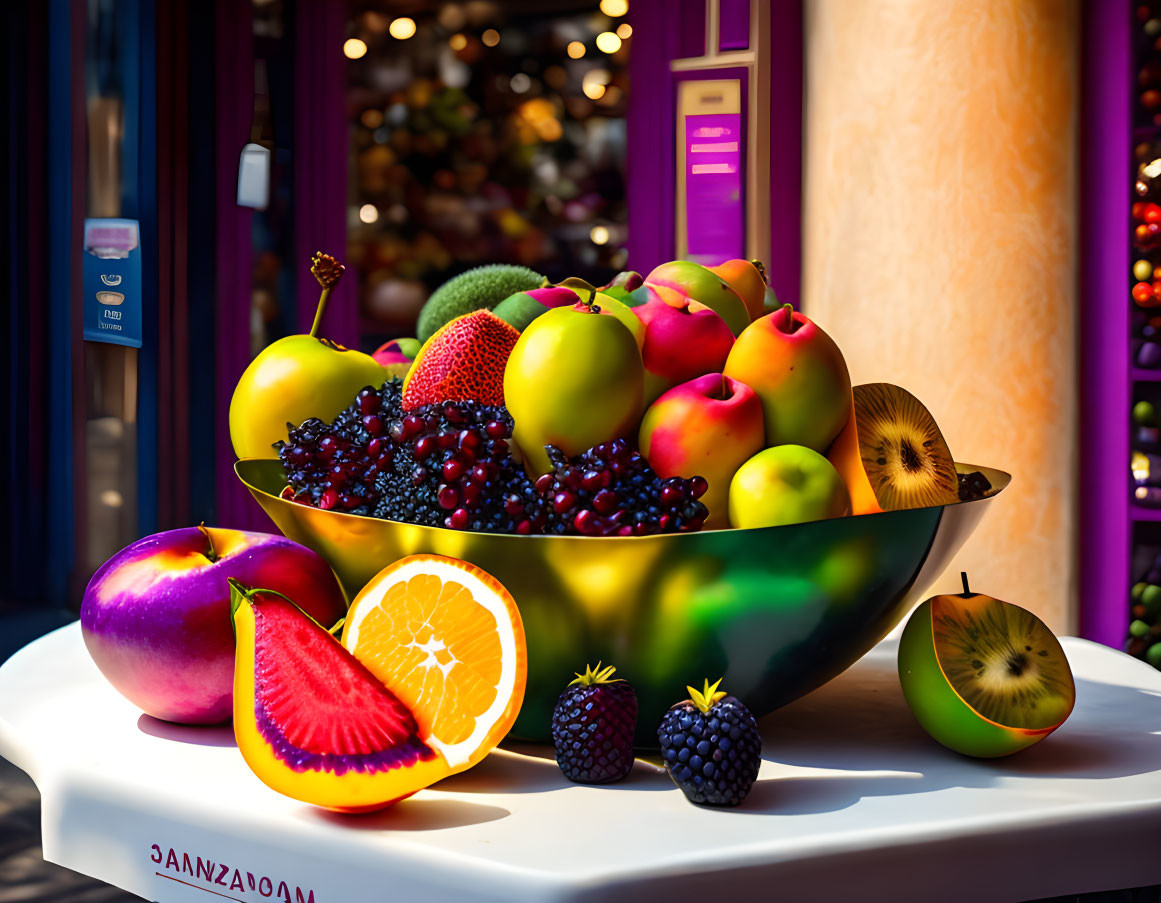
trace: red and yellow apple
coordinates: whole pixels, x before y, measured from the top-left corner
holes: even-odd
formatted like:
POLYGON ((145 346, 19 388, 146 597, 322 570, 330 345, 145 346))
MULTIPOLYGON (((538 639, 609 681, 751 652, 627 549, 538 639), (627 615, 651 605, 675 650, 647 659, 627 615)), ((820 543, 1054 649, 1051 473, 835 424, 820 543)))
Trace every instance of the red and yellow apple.
POLYGON ((383 366, 390 376, 405 377, 420 349, 420 345, 417 339, 408 337, 389 340, 377 348, 372 354, 373 359, 378 363, 383 366))
POLYGON ((677 260, 657 266, 645 279, 645 284, 674 289, 693 300, 710 307, 724 320, 736 337, 751 323, 750 314, 742 297, 725 281, 719 276, 700 264, 691 261, 677 260))
POLYGON ((712 309, 670 288, 644 286, 633 293, 637 297, 647 296, 648 301, 630 309, 644 325, 645 331, 642 353, 645 370, 644 393, 645 403, 651 402, 669 388, 704 374, 721 372, 734 341, 734 335, 723 319, 712 309))
POLYGON ((116 554, 98 569, 85 590, 80 613, 82 633, 88 651, 101 672, 120 693, 148 714, 164 720, 192 724, 217 724, 231 718, 235 647, 227 579, 232 577, 247 585, 261 585, 290 596, 314 619, 328 628, 346 613, 346 601, 330 566, 314 552, 281 536, 219 528, 189 527, 144 537, 116 554))
POLYGON ((718 373, 711 373, 693 379, 666 391, 644 412, 639 433, 639 449, 661 478, 702 476, 709 487, 700 500, 709 510, 706 527, 728 527, 728 501, 730 482, 739 467, 764 447, 763 411, 760 400, 749 386, 718 373))
POLYGON ((578 293, 566 287, 548 286, 513 294, 500 302, 491 312, 521 332, 536 318, 553 308, 575 304, 578 299, 578 293))
POLYGON ((706 268, 721 278, 736 291, 745 304, 752 321, 763 317, 767 285, 764 273, 759 262, 742 259, 733 259, 706 268))
POLYGON ((849 374, 842 354, 833 340, 810 319, 787 304, 780 310, 756 320, 735 341, 723 370, 725 374, 750 386, 763 402, 767 445, 801 445, 824 454, 849 420, 852 402, 852 392, 849 374))

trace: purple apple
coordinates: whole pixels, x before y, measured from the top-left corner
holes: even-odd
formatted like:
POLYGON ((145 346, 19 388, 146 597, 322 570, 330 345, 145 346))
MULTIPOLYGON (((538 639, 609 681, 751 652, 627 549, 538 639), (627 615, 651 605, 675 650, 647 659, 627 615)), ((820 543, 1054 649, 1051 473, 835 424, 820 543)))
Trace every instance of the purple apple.
POLYGON ((714 310, 672 289, 644 285, 633 294, 648 293, 650 299, 630 310, 645 324, 646 330, 642 353, 646 373, 644 398, 647 405, 669 388, 704 374, 721 372, 734 341, 734 336, 728 325, 714 310))
POLYGON ((754 391, 744 384, 719 373, 711 373, 696 378, 666 391, 645 411, 639 433, 639 448, 657 474, 662 478, 702 476, 709 486, 700 500, 709 510, 706 527, 728 527, 728 502, 730 482, 739 467, 765 446, 765 434, 762 403, 754 391))
POLYGON ((190 527, 147 536, 126 547, 98 568, 85 591, 80 613, 83 639, 96 665, 115 688, 146 713, 164 720, 189 724, 214 724, 230 719, 235 648, 227 579, 232 577, 246 585, 281 592, 322 625, 329 627, 345 614, 346 602, 332 570, 318 554, 281 536, 217 528, 190 527))

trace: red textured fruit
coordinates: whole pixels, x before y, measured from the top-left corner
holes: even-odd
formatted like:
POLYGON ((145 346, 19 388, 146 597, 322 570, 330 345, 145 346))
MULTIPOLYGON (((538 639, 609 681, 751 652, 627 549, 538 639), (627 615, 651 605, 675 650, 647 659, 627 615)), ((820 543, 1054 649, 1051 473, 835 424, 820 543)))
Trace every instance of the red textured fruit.
POLYGON ((472 401, 485 405, 504 405, 503 378, 507 360, 521 333, 486 309, 481 309, 452 320, 439 329, 421 348, 404 382, 402 398, 403 410, 412 410, 424 405, 455 401, 472 401))
POLYGON ((1154 292, 1153 286, 1146 282, 1137 282, 1132 289, 1132 294, 1135 301, 1139 304, 1144 305, 1153 298, 1154 292))
POLYGON ((1155 203, 1148 203, 1144 205, 1143 216, 1145 223, 1161 223, 1161 207, 1155 203))

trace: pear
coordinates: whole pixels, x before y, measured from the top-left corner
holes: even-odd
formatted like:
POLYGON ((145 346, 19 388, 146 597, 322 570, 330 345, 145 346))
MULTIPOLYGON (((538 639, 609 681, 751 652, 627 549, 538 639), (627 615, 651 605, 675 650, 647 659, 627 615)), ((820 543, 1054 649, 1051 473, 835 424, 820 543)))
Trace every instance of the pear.
POLYGON ((329 422, 350 404, 360 390, 367 386, 380 387, 391 374, 371 356, 349 349, 317 334, 331 292, 345 269, 328 255, 318 253, 312 260, 312 272, 323 288, 310 334, 288 336, 274 342, 261 351, 248 366, 237 383, 229 407, 229 428, 232 445, 238 458, 275 457, 274 443, 287 440, 287 424, 297 425, 312 417, 329 422))

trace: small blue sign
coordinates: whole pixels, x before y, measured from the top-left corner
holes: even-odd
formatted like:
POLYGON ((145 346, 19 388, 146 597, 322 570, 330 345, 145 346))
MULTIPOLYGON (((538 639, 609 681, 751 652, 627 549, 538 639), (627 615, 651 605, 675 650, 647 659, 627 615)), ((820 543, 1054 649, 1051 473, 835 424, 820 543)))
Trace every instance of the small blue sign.
POLYGON ((142 343, 142 266, 138 221, 126 219, 86 219, 84 231, 83 268, 84 314, 84 339, 141 348, 142 343))

